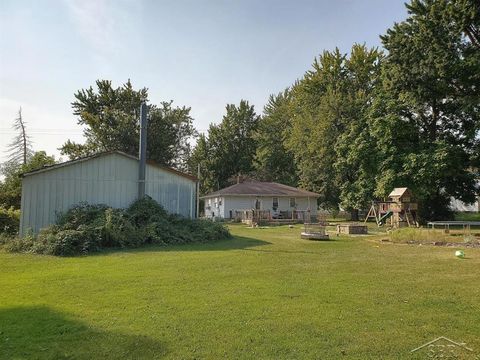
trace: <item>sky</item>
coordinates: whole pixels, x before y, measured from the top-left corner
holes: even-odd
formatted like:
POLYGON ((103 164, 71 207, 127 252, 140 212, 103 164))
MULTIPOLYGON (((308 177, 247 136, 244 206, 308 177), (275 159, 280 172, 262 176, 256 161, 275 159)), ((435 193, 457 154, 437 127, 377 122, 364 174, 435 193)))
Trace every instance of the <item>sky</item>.
POLYGON ((135 88, 148 87, 150 103, 173 100, 175 106, 190 106, 195 128, 204 132, 210 123, 220 123, 227 103, 239 103, 241 99, 248 100, 261 113, 269 95, 281 91, 303 75, 322 51, 338 48, 346 54, 355 42, 381 47, 379 36, 396 22, 403 20, 407 15, 403 0, 175 0, 168 1, 98 0, 0 0, 0 163, 8 158, 7 145, 15 135, 11 127, 20 107, 35 151, 44 150, 59 157, 58 149, 67 139, 82 142, 82 130, 71 110, 75 91, 94 85, 96 79, 109 79, 116 88, 130 79, 135 88))

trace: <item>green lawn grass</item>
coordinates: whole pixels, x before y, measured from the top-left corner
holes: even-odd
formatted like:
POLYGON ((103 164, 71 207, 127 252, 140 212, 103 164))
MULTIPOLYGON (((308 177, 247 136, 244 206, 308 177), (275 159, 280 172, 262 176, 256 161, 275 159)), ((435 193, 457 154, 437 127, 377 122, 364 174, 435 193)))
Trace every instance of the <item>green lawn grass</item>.
MULTIPOLYGON (((480 353, 480 249, 466 249, 467 259, 455 259, 454 248, 377 243, 365 237, 331 238, 335 241, 316 242, 299 239, 300 225, 292 229, 285 226, 266 229, 254 229, 236 225, 231 227, 234 239, 212 244, 147 248, 71 258, 0 253, 0 359, 143 359, 159 358, 182 359, 391 359, 412 358, 410 350, 441 335, 466 344, 480 353)), ((417 358, 425 358, 425 353, 417 354, 417 358)))
POLYGON ((460 221, 480 221, 480 213, 471 212, 467 213, 468 212, 465 212, 461 213, 456 213, 455 216, 455 220, 460 221))

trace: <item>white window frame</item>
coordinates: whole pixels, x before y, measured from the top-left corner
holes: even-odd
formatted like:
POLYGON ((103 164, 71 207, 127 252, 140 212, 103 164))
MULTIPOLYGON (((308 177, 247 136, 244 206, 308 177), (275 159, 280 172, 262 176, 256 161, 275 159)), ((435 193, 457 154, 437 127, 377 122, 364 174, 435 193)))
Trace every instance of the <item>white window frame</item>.
POLYGON ((289 201, 290 208, 295 208, 297 204, 296 202, 296 198, 295 197, 291 197, 290 196, 289 201), (292 199, 293 201, 293 207, 292 204, 292 199))
POLYGON ((272 209, 276 209, 275 210, 279 208, 279 198, 277 197, 272 197, 272 209), (276 207, 275 205, 276 202, 276 207))

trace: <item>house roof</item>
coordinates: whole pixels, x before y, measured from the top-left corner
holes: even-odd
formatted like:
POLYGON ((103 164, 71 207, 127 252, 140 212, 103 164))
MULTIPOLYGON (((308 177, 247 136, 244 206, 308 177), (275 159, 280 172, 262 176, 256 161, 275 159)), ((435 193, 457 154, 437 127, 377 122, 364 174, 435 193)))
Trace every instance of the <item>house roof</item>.
POLYGON ((228 195, 237 196, 243 195, 258 196, 266 195, 271 196, 281 196, 304 197, 319 197, 320 195, 316 193, 301 189, 273 182, 263 182, 251 180, 248 180, 211 193, 204 196, 201 198, 207 198, 211 197, 228 195))
MULTIPOLYGON (((113 154, 117 154, 134 160, 138 161, 138 158, 129 154, 117 150, 111 151, 103 152, 80 158, 64 162, 51 165, 44 166, 40 168, 21 174, 22 177, 33 175, 67 166, 81 162, 90 160, 96 158, 113 154)), ((193 176, 174 169, 169 167, 164 166, 150 160, 147 160, 147 164, 164 170, 197 182, 197 178, 193 176)))
POLYGON ((395 197, 400 196, 400 197, 409 189, 405 187, 401 187, 403 188, 394 188, 392 192, 389 195, 389 197, 395 197))

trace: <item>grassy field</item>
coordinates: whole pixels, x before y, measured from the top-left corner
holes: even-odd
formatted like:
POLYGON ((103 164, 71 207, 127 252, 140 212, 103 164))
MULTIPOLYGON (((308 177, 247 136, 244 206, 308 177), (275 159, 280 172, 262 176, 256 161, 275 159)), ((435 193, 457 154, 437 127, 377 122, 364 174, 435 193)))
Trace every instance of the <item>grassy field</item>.
POLYGON ((463 212, 465 213, 456 213, 455 216, 455 220, 462 221, 480 221, 480 213, 467 213, 463 212))
MULTIPOLYGON (((181 359, 393 359, 412 358, 410 350, 441 335, 466 344, 480 353, 480 250, 468 249, 464 260, 454 258, 454 248, 379 243, 364 237, 336 238, 328 242, 313 242, 299 239, 300 227, 288 228, 252 229, 237 225, 231 228, 234 239, 214 244, 162 248, 158 247, 112 252, 86 257, 66 258, 0 253, 0 359, 144 359, 158 358, 181 359)), ((425 358, 425 353, 417 354, 416 358, 425 358)))

